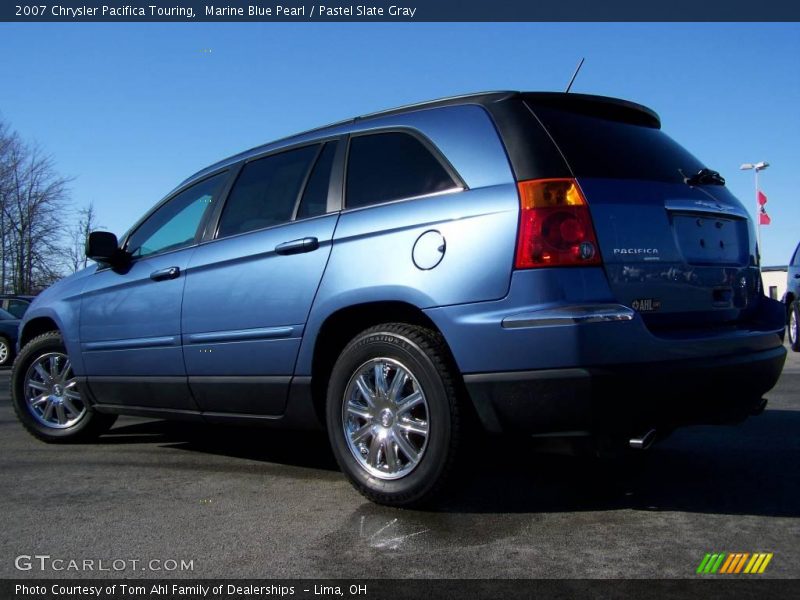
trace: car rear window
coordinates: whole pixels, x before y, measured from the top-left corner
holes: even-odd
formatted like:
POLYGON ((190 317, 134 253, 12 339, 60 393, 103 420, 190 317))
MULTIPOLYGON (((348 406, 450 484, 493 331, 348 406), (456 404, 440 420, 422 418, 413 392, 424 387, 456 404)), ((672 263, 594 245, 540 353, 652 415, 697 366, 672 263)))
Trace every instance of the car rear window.
POLYGON ((531 109, 551 135, 576 177, 635 179, 682 183, 685 178, 696 173, 705 166, 698 159, 658 128, 602 117, 542 106, 530 105, 531 109))

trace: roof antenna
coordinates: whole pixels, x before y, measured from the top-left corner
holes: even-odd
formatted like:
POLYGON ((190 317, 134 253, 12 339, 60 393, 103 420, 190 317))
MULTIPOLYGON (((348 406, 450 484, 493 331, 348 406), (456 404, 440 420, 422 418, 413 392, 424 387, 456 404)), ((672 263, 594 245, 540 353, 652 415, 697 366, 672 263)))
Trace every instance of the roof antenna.
POLYGON ((586 57, 582 57, 573 74, 571 78, 565 91, 565 93, 569 93, 572 86, 584 62, 585 58, 586 57))

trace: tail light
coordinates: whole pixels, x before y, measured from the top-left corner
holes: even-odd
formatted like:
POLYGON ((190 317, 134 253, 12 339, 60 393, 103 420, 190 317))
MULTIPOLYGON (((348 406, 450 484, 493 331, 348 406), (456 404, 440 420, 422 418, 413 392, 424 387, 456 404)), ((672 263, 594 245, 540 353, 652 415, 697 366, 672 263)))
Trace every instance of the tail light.
POLYGON ((520 219, 514 268, 521 269, 552 266, 590 266, 602 263, 588 205, 575 179, 542 179, 518 182, 520 201, 520 219))

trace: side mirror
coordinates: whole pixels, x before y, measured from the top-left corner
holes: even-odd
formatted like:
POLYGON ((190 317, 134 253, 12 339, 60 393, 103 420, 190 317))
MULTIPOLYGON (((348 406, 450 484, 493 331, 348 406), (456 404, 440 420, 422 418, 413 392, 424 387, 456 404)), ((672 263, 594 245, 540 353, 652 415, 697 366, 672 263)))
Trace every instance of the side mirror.
POLYGON ((118 261, 122 254, 116 235, 110 232, 102 231, 90 232, 86 242, 86 257, 97 262, 112 264, 118 261))

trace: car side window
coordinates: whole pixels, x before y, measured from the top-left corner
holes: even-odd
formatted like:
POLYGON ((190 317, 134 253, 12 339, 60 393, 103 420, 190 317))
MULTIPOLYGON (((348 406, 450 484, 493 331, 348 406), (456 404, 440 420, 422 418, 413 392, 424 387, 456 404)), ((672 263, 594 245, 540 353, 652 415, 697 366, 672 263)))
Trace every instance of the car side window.
POLYGON ((353 137, 350 143, 348 159, 346 191, 346 208, 352 208, 366 206, 398 199, 426 195, 459 187, 443 165, 421 141, 408 133, 398 132, 386 132, 353 137))
POLYGON ((142 257, 178 249, 192 245, 204 216, 217 198, 228 174, 224 172, 207 179, 181 192, 159 208, 129 236, 125 249, 134 257, 142 257))
POLYGON ((800 245, 798 245, 794 254, 793 259, 791 264, 796 267, 800 267, 800 245))
POLYGON ((334 141, 326 144, 320 154, 312 171, 305 189, 296 215, 297 219, 307 218, 327 213, 328 192, 330 177, 338 143, 334 141))
POLYGON ((283 223, 291 220, 299 194, 320 148, 319 143, 273 155, 249 162, 243 167, 229 195, 223 210, 218 229, 217 237, 221 238, 283 223))
POLYGON ((29 303, 22 300, 10 299, 7 306, 6 310, 13 315, 18 318, 22 318, 28 307, 29 303))

